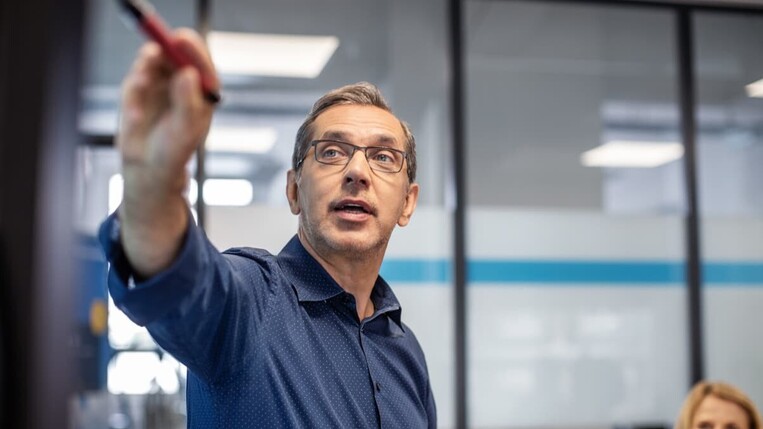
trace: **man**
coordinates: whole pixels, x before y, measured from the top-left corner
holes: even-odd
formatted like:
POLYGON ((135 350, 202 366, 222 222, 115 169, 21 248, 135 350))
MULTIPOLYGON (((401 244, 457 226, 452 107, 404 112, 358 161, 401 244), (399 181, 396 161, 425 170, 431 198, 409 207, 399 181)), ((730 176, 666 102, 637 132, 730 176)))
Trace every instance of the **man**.
MULTIPOLYGON (((202 428, 436 428, 435 407, 423 354, 414 334, 400 321, 401 308, 387 283, 377 275, 394 225, 406 226, 415 208, 419 189, 415 181, 415 142, 407 126, 391 113, 375 87, 369 84, 350 85, 331 92, 319 100, 299 131, 285 193, 292 213, 299 216, 298 233, 276 257, 261 249, 241 248, 219 253, 191 221, 183 192, 186 186, 185 165, 208 132, 213 110, 199 91, 199 72, 191 66, 175 71, 155 43, 144 46, 123 84, 122 118, 116 142, 123 158, 124 200, 117 213, 102 224, 100 236, 111 265, 109 288, 116 304, 136 323, 146 326, 156 341, 188 367, 188 427, 202 428)), ((195 33, 183 29, 175 34, 175 43, 197 62, 200 72, 214 77, 214 70, 204 45, 195 33)))

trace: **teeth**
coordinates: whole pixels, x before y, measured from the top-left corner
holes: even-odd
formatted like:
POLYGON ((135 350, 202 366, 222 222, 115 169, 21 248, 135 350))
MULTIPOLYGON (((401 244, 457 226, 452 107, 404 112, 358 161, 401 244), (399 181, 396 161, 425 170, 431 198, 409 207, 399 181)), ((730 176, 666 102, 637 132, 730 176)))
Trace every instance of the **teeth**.
POLYGON ((365 212, 367 211, 363 208, 363 206, 355 204, 347 204, 342 206, 341 205, 340 209, 345 210, 349 209, 350 210, 359 210, 365 212))

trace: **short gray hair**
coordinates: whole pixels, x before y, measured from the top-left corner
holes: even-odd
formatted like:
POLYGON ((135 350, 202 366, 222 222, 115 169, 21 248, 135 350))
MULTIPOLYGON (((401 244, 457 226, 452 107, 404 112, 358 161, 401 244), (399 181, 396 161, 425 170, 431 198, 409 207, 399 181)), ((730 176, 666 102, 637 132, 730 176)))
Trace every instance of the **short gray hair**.
MULTIPOLYGON (((360 82, 332 90, 316 101, 307 117, 298 130, 296 137, 292 159, 292 168, 297 172, 301 167, 301 163, 309 149, 312 138, 313 129, 312 125, 320 114, 332 107, 339 105, 351 105, 372 106, 380 108, 388 112, 392 113, 391 109, 376 86, 367 82, 360 82)), ((405 149, 407 161, 407 175, 410 183, 415 182, 417 164, 416 159, 415 139, 407 123, 398 119, 403 130, 405 138, 405 149)))

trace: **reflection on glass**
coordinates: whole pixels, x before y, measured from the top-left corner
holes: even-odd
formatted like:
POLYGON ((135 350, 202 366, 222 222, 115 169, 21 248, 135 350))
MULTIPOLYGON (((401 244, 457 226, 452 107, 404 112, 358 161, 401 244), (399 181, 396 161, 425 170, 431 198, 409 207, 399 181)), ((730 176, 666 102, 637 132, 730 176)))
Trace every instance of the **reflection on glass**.
MULTIPOLYGON (((204 183, 204 189, 203 193, 205 202, 211 206, 245 206, 252 203, 254 196, 254 190, 251 182, 243 179, 207 179, 204 183)), ((108 199, 109 213, 115 211, 121 203, 123 196, 123 179, 121 174, 115 174, 109 180, 108 193, 108 199)), ((188 191, 188 200, 191 205, 195 205, 198 197, 198 185, 195 179, 190 179, 188 191)))
POLYGON ((468 248, 469 416, 473 427, 589 427, 671 420, 682 399, 686 381, 682 221, 683 206, 682 157, 677 110, 673 16, 670 10, 530 1, 493 2, 466 2, 468 210, 467 214, 468 248))
POLYGON ((763 16, 749 14, 703 13, 694 16, 698 109, 697 123, 698 197, 700 207, 703 268, 703 296, 706 372, 708 378, 728 381, 745 390, 757 404, 763 403, 763 377, 760 370, 763 350, 756 338, 763 318, 759 309, 763 303, 763 167, 763 100, 758 95, 759 81, 763 76, 763 60, 758 52, 763 41, 763 16))
POLYGON ((410 225, 395 231, 388 247, 382 271, 403 306, 403 320, 415 333, 425 352, 437 404, 439 425, 450 428, 454 417, 452 303, 449 273, 451 241, 450 213, 444 205, 450 141, 448 61, 447 2, 443 0, 372 2, 344 2, 340 5, 298 8, 294 3, 253 1, 244 7, 238 2, 223 0, 212 2, 212 51, 218 42, 228 45, 227 49, 246 44, 290 43, 287 47, 259 54, 252 49, 232 60, 231 69, 222 73, 224 102, 217 111, 208 143, 209 148, 215 148, 214 140, 228 129, 247 130, 250 141, 238 132, 243 146, 259 148, 247 151, 218 148, 207 154, 206 166, 207 176, 216 179, 244 179, 252 183, 252 203, 242 207, 208 206, 206 233, 219 250, 239 246, 259 247, 276 254, 296 232, 297 218, 290 212, 285 195, 286 175, 292 164, 292 153, 297 130, 314 102, 327 91, 351 83, 367 81, 379 86, 397 116, 409 123, 416 137, 419 165, 417 176, 421 191, 417 207, 410 225), (306 43, 314 43, 307 53, 298 53, 306 43))
MULTIPOLYGON (((219 58, 224 102, 218 107, 206 146, 205 171, 206 233, 220 250, 235 246, 256 246, 277 253, 296 230, 296 218, 289 212, 284 191, 297 129, 314 101, 328 90, 359 81, 369 81, 380 87, 398 116, 408 122, 416 135, 419 164, 418 178, 421 188, 418 208, 410 226, 396 233, 388 246, 385 276, 395 279, 392 285, 405 310, 404 322, 414 330, 426 353, 442 427, 453 426, 453 351, 452 330, 452 306, 450 280, 446 274, 450 263, 450 213, 444 205, 450 138, 448 55, 447 2, 439 0, 376 2, 349 2, 319 7, 306 3, 253 1, 245 4, 223 0, 210 3, 212 56, 228 52, 227 59, 219 58), (219 187, 240 200, 214 203, 208 187, 217 180, 237 180, 219 187), (282 58, 289 52, 298 56, 278 65, 253 49, 268 49, 263 43, 280 46, 267 54, 282 58), (230 47, 253 42, 260 44, 230 55, 230 47), (321 44, 305 53, 300 46, 312 41, 321 44), (436 311, 440 317, 435 322, 429 316, 436 311), (258 71, 241 67, 258 66, 258 71)), ((115 3, 91 0, 87 76, 83 91, 82 132, 103 145, 116 130, 121 82, 143 38, 120 23, 115 3)), ((113 147, 107 147, 103 156, 86 153, 83 175, 81 224, 92 237, 104 216, 117 208, 122 196, 119 159, 113 147)), ((110 313, 110 343, 123 357, 112 362, 110 376, 117 380, 139 360, 157 371, 152 379, 146 372, 136 376, 135 386, 114 387, 115 391, 145 391, 147 386, 162 387, 161 367, 150 354, 130 357, 130 353, 153 350, 155 346, 145 330, 134 325, 112 306, 110 313)), ((149 400, 129 402, 122 395, 90 400, 85 408, 114 410, 111 424, 106 415, 99 415, 92 427, 120 426, 141 427, 151 405, 149 400)), ((169 25, 193 27, 196 10, 183 2, 154 1, 169 25)), ((189 188, 188 198, 194 202, 198 191, 189 188)), ((169 384, 158 390, 171 391, 169 384)), ((193 161, 188 171, 197 169, 193 161)))
POLYGON ((212 31, 208 36, 208 44, 217 70, 223 74, 302 78, 317 78, 341 42, 335 36, 315 36, 212 31))

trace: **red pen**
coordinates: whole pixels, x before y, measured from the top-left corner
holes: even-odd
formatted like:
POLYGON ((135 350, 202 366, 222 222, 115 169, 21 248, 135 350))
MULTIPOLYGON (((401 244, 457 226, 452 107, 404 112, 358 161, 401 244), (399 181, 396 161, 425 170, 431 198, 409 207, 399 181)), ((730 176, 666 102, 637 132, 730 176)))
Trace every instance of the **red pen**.
POLYGON ((159 15, 147 3, 134 0, 119 0, 122 6, 130 15, 134 17, 137 23, 146 35, 161 46, 165 54, 172 62, 177 67, 193 66, 199 70, 203 94, 206 100, 212 103, 217 103, 222 99, 212 83, 212 78, 201 71, 191 60, 188 56, 174 46, 171 41, 171 36, 167 27, 159 15))

